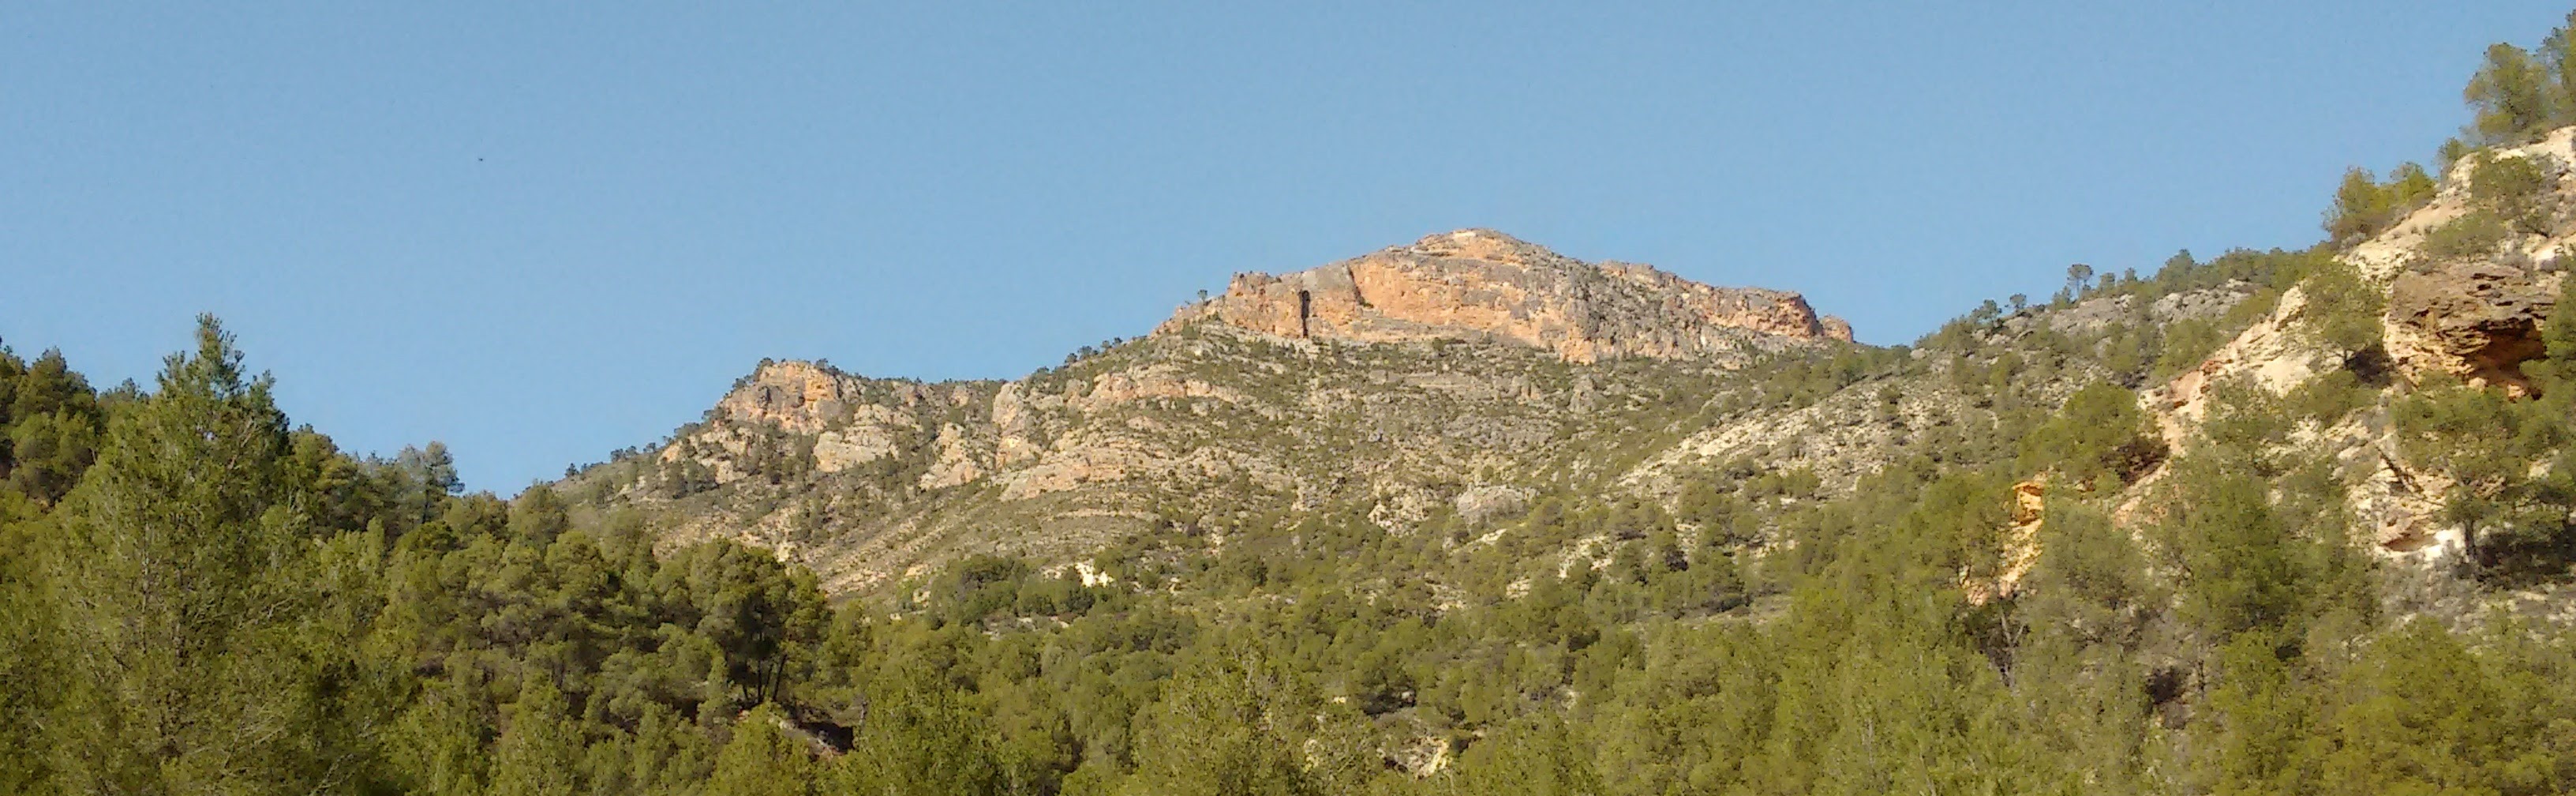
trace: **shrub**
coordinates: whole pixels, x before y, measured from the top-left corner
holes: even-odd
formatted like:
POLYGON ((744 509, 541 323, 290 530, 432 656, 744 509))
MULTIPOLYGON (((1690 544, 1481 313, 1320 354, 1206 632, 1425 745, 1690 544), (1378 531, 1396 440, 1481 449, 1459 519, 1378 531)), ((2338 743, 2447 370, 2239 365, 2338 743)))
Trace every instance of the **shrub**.
POLYGON ((2480 157, 2470 176, 2470 191, 2473 202, 2481 209, 2494 213, 2515 231, 2530 234, 2546 234, 2553 214, 2549 194, 2551 179, 2548 166, 2539 155, 2524 157, 2499 157, 2489 154, 2480 157))
POLYGON ((2421 166, 2408 162, 2392 171, 2386 184, 2379 183, 2369 171, 2355 167, 2346 172, 2324 226, 2333 243, 2348 245, 2377 234, 2393 226, 2407 214, 2429 201, 2438 187, 2421 166))
POLYGON ((2212 321, 2200 318, 2186 318, 2170 324, 2164 332, 2164 347, 2155 360, 2153 376, 2157 379, 2167 379, 2198 366, 2230 338, 2212 321))
POLYGON ((2053 469, 2079 484, 2103 485, 2102 476, 2112 476, 2125 484, 2163 460, 2165 453, 2144 412, 2139 408, 2136 394, 2109 382, 2097 382, 2075 392, 2056 415, 2021 440, 2019 469, 2028 472, 2053 469))
POLYGON ((2439 260, 2446 260, 2480 256, 2492 253, 2511 234, 2504 222, 2491 212, 2482 210, 2469 213, 2439 226, 2428 232, 2421 248, 2424 254, 2439 260))
POLYGON ((2377 290, 2364 282, 2353 266, 2338 260, 2329 262, 2301 284, 2307 299, 2307 318, 2313 331, 2322 342, 2344 352, 2358 351, 2379 343, 2383 329, 2380 319, 2386 298, 2377 290))

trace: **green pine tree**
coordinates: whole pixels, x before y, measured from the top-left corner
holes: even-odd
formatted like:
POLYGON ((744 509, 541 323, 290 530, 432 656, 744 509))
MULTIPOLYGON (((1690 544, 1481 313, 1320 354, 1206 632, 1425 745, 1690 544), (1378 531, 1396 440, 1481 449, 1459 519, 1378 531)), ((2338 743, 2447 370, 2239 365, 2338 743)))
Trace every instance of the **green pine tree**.
POLYGON ((100 793, 228 792, 328 792, 355 789, 363 778, 364 754, 327 741, 331 691, 316 682, 332 665, 330 644, 309 644, 301 620, 316 603, 307 565, 310 544, 295 485, 286 477, 287 429, 266 377, 248 375, 231 337, 210 317, 200 319, 196 351, 169 356, 151 398, 114 413, 97 462, 60 511, 64 533, 59 565, 67 667, 60 764, 75 790, 100 793))

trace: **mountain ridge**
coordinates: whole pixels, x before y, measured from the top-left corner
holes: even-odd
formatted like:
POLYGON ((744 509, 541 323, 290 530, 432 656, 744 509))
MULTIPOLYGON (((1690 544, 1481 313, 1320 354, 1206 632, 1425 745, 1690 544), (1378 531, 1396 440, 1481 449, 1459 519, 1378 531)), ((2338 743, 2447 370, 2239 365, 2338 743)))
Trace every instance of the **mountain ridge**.
POLYGON ((1185 307, 1157 329, 1162 332, 1204 319, 1281 337, 1390 342, 1452 336, 1482 336, 1545 348, 1577 363, 1622 356, 1677 358, 1757 349, 1774 350, 1781 344, 1746 332, 1794 341, 1825 339, 1851 342, 1851 326, 1840 318, 1819 315, 1795 292, 1758 288, 1722 288, 1694 282, 1640 263, 1580 261, 1491 229, 1473 228, 1432 235, 1355 258, 1282 275, 1254 272, 1235 274, 1223 295, 1185 307))
MULTIPOLYGON (((1792 291, 1707 286, 1638 264, 1581 261, 1488 228, 1450 231, 1295 273, 1237 273, 1226 292, 1182 307, 1147 336, 1086 352, 1017 380, 931 383, 861 378, 809 362, 765 362, 707 415, 653 452, 660 475, 630 476, 595 500, 655 508, 677 520, 671 542, 736 537, 816 568, 837 591, 869 593, 930 572, 961 555, 985 553, 1069 564, 1121 539, 1163 530, 1219 534, 1267 515, 1350 512, 1391 534, 1486 523, 1558 492, 1679 506, 1693 482, 1755 474, 1813 480, 1819 495, 1841 494, 1888 467, 2018 423, 2012 413, 2054 409, 2091 382, 2119 381, 2153 421, 2164 452, 2189 447, 2224 391, 2300 401, 2333 379, 2360 380, 2382 412, 2411 385, 2452 378, 2527 392, 2518 362, 2542 354, 2538 322, 2552 311, 2574 235, 2563 222, 2576 127, 2464 162, 2348 250, 2238 254, 2145 281, 2108 275, 2047 305, 1980 309, 1913 347, 1866 347, 1792 291), (2470 257, 2436 240, 2482 220, 2498 200, 2476 183, 2516 174, 2527 219, 2470 257), (2119 350, 2180 334, 2218 334, 2195 359, 2159 364, 2152 375, 2120 360, 2119 350), (1825 382, 1783 394, 1779 369, 1832 372, 1825 382), (1997 383, 2021 397, 1996 406, 1997 383), (2070 353, 2068 339, 2099 339, 2070 353)), ((2388 558, 2429 563, 2471 542, 2439 519, 2441 479, 2407 462, 2388 426, 2367 413, 2301 432, 2342 457, 2362 546, 2388 558)), ((2155 452, 2118 501, 2130 513, 2162 475, 2155 452)))
POLYGON ((1229 294, 1185 307, 1147 336, 1106 346, 1016 380, 928 382, 860 377, 811 361, 765 361, 706 413, 633 463, 565 483, 605 504, 645 506, 669 520, 668 544, 715 537, 747 540, 817 569, 837 591, 872 591, 969 551, 1075 559, 1099 545, 1159 528, 1209 528, 1245 522, 1258 511, 1353 510, 1388 528, 1408 530, 1441 516, 1492 514, 1571 480, 1608 482, 1615 462, 1641 458, 1640 434, 1679 435, 1678 418, 1707 410, 1697 402, 1764 360, 1852 348, 1846 324, 1814 312, 1796 292, 1706 286, 1644 266, 1580 261, 1491 230, 1459 230, 1283 277, 1239 274, 1229 294), (1293 329, 1259 322, 1282 285, 1340 286, 1348 292, 1305 303, 1293 329))

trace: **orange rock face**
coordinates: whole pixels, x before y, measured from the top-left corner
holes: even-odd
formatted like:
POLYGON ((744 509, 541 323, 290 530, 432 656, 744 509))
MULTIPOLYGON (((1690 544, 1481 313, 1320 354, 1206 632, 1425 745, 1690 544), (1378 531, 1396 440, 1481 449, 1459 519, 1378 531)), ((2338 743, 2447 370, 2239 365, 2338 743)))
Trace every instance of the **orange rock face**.
POLYGON ((2546 353, 2539 329, 2557 304, 2559 274, 2537 275, 2521 268, 2490 261, 2442 264, 2426 270, 2405 272, 2394 279, 2388 309, 2390 354, 2400 370, 2417 380, 2433 372, 2447 373, 2471 384, 2496 385, 2519 395, 2530 387, 2519 365, 2546 353))
POLYGON ((1552 350, 1572 362, 1624 357, 1684 358, 1719 352, 1775 350, 1808 342, 1851 339, 1850 327, 1839 319, 1818 316, 1797 293, 1749 288, 1720 288, 1693 282, 1645 265, 1582 262, 1490 230, 1463 230, 1307 271, 1280 276, 1258 273, 1237 274, 1222 297, 1184 309, 1164 329, 1204 318, 1281 337, 1386 342, 1443 338, 1498 339, 1552 350))
POLYGON ((2013 485, 2013 505, 2011 511, 2011 525, 2005 529, 2003 556, 1996 571, 1990 577, 1980 578, 1967 571, 1961 573, 1961 585, 1969 604, 1981 606, 1997 598, 2010 598, 2017 592, 2019 584, 2033 569, 2041 552, 2039 534, 2044 522, 2047 488, 2045 480, 2034 476, 2013 485))
POLYGON ((774 423, 789 430, 807 433, 820 432, 826 419, 840 414, 851 390, 842 377, 807 362, 787 361, 766 365, 756 371, 747 384, 740 385, 718 404, 718 411, 741 420, 774 423))

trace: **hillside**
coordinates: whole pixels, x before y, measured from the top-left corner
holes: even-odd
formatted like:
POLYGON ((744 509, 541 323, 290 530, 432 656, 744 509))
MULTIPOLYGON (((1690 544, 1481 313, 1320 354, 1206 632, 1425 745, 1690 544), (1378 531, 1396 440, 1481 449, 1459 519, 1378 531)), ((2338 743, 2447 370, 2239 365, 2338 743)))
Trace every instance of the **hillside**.
MULTIPOLYGON (((1463 230, 1286 276, 1246 273, 1155 329, 1016 381, 930 384, 864 379, 807 362, 765 362, 709 413, 659 447, 588 471, 557 488, 603 516, 638 510, 671 549, 718 539, 746 541, 818 571, 827 590, 943 626, 981 627, 1001 648, 1068 643, 1100 608, 1067 610, 1067 594, 1136 594, 1126 617, 1171 611, 1220 636, 1254 631, 1331 594, 1377 607, 1337 621, 1333 639, 1261 636, 1293 679, 1359 711, 1297 731, 1410 777, 1435 777, 1496 737, 1481 695, 1503 687, 1470 670, 1532 651, 1593 655, 1592 633, 1645 645, 1602 652, 1653 669, 1660 648, 1724 626, 1871 635, 1936 616, 1840 615, 1945 594, 1961 647, 2007 672, 2057 672, 2097 716, 2150 722, 2192 771, 2234 765, 2182 749, 2249 742, 2227 689, 2247 644, 2269 644, 2322 683, 2364 672, 2305 656, 2299 633, 2397 637, 2418 617, 2469 634, 2576 625, 2566 462, 2569 336, 2564 261, 2576 239, 2575 127, 2467 156, 2435 180, 2370 188, 2408 194, 2342 246, 2173 259, 2152 275, 2075 270, 2052 300, 1982 306, 1911 347, 1866 347, 1790 292, 1696 285, 1642 265, 1579 262, 1490 230, 1463 230), (1527 622, 1581 604, 1583 631, 1527 622), (1465 634, 1397 643, 1409 621, 1465 634)), ((1516 691, 1530 705, 1617 699, 1595 722, 1652 704, 1576 673, 1516 691)), ((1602 777, 1633 793, 1673 788, 1670 766, 1602 777)), ((2083 774, 2157 781, 2151 756, 2083 774)), ((1887 678, 1839 663, 1831 677, 1887 678)))
POLYGON ((2576 792, 2576 278, 2576 26, 2530 50, 2497 44, 2467 88, 2474 121, 2425 167, 2347 173, 2313 247, 2173 256, 2150 273, 2072 265, 2052 296, 1986 301, 1908 346, 1867 346, 1793 292, 1700 285, 1644 265, 1579 261, 1492 230, 1458 230, 1286 275, 1243 274, 1154 327, 1014 380, 933 382, 849 375, 821 362, 761 361, 695 423, 513 497, 464 490, 443 445, 361 456, 291 419, 215 317, 145 385, 96 389, 56 350, 28 359, 0 347, 0 792, 706 796, 901 794, 1458 796, 1462 794, 2547 794, 2576 792))
POLYGON ((1779 388, 1743 374, 1769 357, 1864 357, 1840 321, 1820 317, 1794 292, 1702 286, 1641 265, 1576 261, 1489 230, 1444 234, 1286 277, 1240 274, 1226 294, 1185 307, 1151 334, 1012 382, 920 383, 862 378, 806 362, 764 362, 706 415, 661 445, 558 486, 585 502, 646 508, 676 543, 732 537, 770 548, 822 573, 835 591, 868 591, 970 553, 1024 554, 1060 567, 1131 535, 1166 528, 1229 530, 1283 512, 1356 510, 1393 533, 1464 513, 1480 519, 1545 492, 1591 490, 1721 414, 1768 402, 1779 388))

